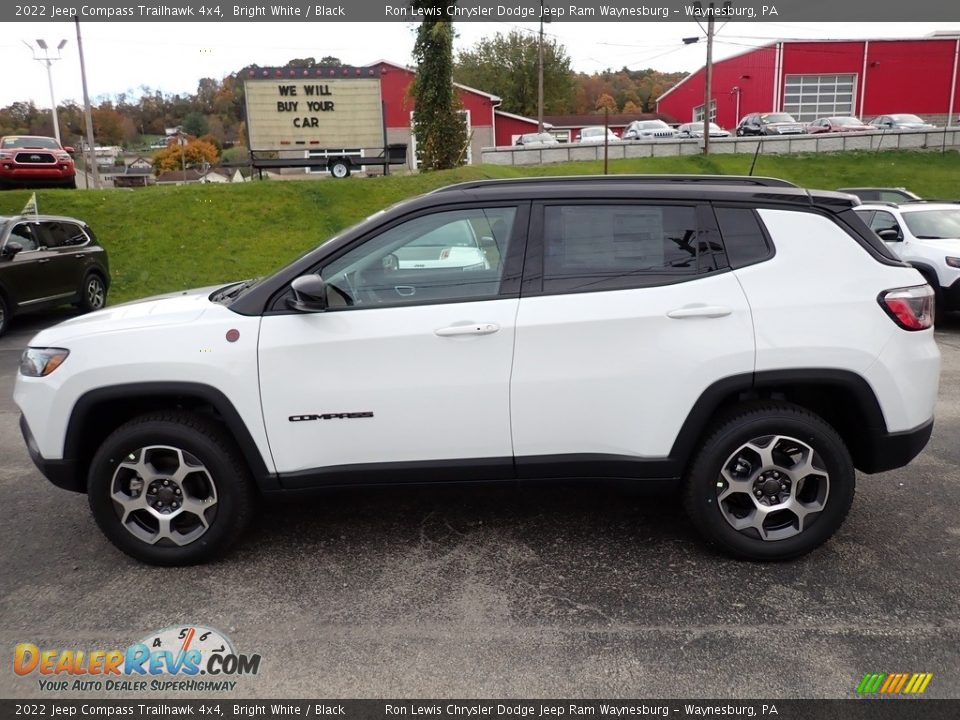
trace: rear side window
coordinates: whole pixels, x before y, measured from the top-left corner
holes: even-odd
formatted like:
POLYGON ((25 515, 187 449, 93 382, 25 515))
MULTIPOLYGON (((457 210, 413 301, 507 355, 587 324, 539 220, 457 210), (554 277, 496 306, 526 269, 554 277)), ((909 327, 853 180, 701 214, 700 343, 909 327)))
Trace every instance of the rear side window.
POLYGON ((53 248, 65 247, 81 245, 87 242, 87 238, 78 226, 72 223, 56 221, 50 221, 43 224, 47 234, 47 239, 48 247, 53 248))
POLYGON ((544 248, 543 291, 550 292, 624 289, 677 282, 715 268, 714 256, 698 226, 696 208, 692 206, 622 204, 618 205, 586 205, 548 206, 544 208, 544 248))
POLYGON ((730 266, 736 269, 760 262, 767 259, 773 255, 773 249, 769 243, 755 211, 748 208, 731 208, 717 207, 715 212, 730 266))

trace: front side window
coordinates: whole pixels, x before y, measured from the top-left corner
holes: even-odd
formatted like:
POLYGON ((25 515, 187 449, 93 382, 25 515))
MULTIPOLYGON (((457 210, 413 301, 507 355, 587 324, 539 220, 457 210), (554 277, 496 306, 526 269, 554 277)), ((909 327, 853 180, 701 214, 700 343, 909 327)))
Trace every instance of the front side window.
POLYGON ((870 228, 878 234, 882 231, 887 230, 891 230, 896 231, 899 239, 903 236, 896 218, 891 213, 884 211, 877 211, 873 219, 870 224, 870 228))
POLYGON ((544 210, 544 253, 543 284, 545 292, 623 289, 675 282, 704 271, 715 269, 714 251, 698 228, 696 208, 691 205, 587 205, 547 206, 544 210))
POLYGON ((461 209, 425 215, 399 224, 368 240, 322 268, 321 274, 328 286, 328 302, 330 306, 376 307, 449 301, 490 299, 498 295, 516 212, 515 207, 461 209))
POLYGON ((36 251, 40 246, 40 244, 35 227, 28 223, 20 223, 14 227, 9 236, 7 242, 14 242, 19 243, 22 247, 23 251, 36 251))

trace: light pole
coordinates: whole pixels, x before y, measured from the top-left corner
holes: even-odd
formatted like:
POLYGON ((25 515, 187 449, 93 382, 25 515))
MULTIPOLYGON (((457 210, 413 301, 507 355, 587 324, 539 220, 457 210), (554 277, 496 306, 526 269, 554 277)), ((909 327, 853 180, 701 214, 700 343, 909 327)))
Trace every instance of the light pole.
POLYGON ((54 62, 62 59, 61 51, 67 43, 66 39, 61 40, 56 49, 56 56, 51 56, 51 50, 44 39, 35 39, 36 47, 44 54, 40 55, 34 47, 28 43, 26 43, 33 53, 34 59, 44 64, 47 70, 49 88, 51 100, 51 107, 54 131, 55 137, 58 143, 62 146, 53 85, 51 68, 54 62))

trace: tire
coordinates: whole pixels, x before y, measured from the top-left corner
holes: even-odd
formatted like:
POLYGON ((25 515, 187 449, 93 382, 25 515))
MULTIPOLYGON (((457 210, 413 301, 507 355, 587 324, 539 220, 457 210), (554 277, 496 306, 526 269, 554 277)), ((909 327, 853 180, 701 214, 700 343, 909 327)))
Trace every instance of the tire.
POLYGON ((348 161, 341 159, 337 159, 328 165, 331 175, 335 178, 345 178, 350 176, 351 171, 350 164, 348 161))
POLYGON ((10 319, 10 311, 2 294, 0 294, 0 336, 2 336, 7 329, 10 319))
POLYGON ((846 519, 855 494, 855 471, 848 449, 836 431, 822 419, 803 408, 784 402, 764 402, 741 408, 719 420, 691 464, 685 480, 684 501, 689 518, 706 541, 733 557, 764 561, 790 560, 808 553, 828 540, 846 519))
POLYGON ((102 309, 106 305, 107 288, 102 276, 98 273, 94 272, 90 272, 84 278, 80 291, 80 300, 76 304, 80 311, 84 313, 102 309))
POLYGON ((250 474, 233 442, 216 422, 189 412, 165 411, 139 416, 119 427, 100 446, 91 463, 88 478, 88 503, 99 528, 115 546, 133 558, 152 565, 179 566, 203 563, 223 555, 237 540, 249 523, 253 512, 255 492, 250 474))
POLYGON ((76 177, 74 176, 62 184, 62 187, 66 189, 77 189, 76 177))

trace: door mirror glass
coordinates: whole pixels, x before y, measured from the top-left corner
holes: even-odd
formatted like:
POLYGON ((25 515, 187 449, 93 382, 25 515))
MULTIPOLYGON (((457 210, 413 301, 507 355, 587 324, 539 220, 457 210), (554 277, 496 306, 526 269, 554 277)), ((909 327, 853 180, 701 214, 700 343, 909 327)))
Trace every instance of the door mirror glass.
POLYGON ((326 308, 326 284, 320 276, 315 274, 309 274, 295 278, 291 284, 294 296, 290 301, 290 305, 293 309, 303 312, 323 312, 326 308))

